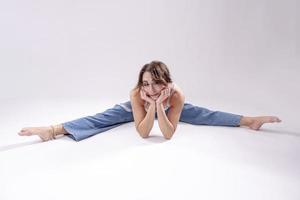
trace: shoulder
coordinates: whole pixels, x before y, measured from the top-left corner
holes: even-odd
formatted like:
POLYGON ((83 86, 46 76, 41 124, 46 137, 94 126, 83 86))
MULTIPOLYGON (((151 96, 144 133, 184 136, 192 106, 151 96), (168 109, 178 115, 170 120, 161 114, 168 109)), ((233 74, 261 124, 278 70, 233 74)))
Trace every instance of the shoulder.
POLYGON ((140 97, 140 92, 139 88, 135 88, 131 90, 129 94, 130 96, 130 98, 136 98, 140 97))
POLYGON ((139 88, 135 88, 131 90, 129 94, 130 96, 130 100, 133 101, 137 102, 141 104, 143 104, 143 100, 141 99, 140 94, 139 88))
POLYGON ((170 98, 170 105, 173 106, 184 104, 185 98, 185 96, 182 90, 178 85, 174 83, 173 91, 174 89, 172 96, 170 98))

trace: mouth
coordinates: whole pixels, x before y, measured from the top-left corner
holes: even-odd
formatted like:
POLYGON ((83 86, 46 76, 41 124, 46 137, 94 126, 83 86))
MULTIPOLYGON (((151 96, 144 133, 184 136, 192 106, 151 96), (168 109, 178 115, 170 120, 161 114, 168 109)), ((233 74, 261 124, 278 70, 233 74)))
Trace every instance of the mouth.
POLYGON ((155 100, 159 98, 159 94, 154 94, 156 95, 150 95, 150 99, 151 97, 154 101, 155 100))
POLYGON ((160 94, 157 94, 153 95, 149 95, 152 97, 158 97, 159 95, 160 94))

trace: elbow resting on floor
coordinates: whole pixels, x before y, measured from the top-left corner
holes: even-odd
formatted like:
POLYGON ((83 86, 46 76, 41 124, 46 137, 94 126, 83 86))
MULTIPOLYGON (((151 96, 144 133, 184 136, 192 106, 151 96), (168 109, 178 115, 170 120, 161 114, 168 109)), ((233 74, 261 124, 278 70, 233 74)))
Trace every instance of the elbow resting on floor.
POLYGON ((149 137, 149 134, 145 134, 139 133, 139 134, 143 139, 144 137, 144 139, 149 137))
POLYGON ((149 135, 141 135, 140 133, 140 136, 144 139, 149 137, 149 135))
POLYGON ((149 133, 144 133, 138 130, 137 131, 142 138, 148 138, 149 137, 149 133))
POLYGON ((172 137, 173 136, 164 136, 165 139, 170 140, 172 137))
POLYGON ((163 134, 165 139, 170 140, 172 137, 174 133, 169 133, 171 134, 163 134))

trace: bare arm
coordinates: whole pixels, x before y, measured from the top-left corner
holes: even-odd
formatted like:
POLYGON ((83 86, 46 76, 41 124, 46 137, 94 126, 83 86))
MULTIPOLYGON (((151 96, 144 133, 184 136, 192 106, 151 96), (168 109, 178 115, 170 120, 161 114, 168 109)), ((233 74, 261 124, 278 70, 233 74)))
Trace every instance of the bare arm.
POLYGON ((132 92, 130 95, 130 97, 132 108, 133 115, 135 126, 136 129, 140 136, 144 138, 148 137, 151 130, 153 126, 155 117, 155 102, 150 104, 149 109, 148 107, 148 112, 146 112, 143 105, 144 104, 144 100, 143 102, 136 93, 132 92))
POLYGON ((149 108, 145 117, 138 125, 138 127, 137 129, 141 136, 141 137, 145 138, 149 136, 151 130, 154 124, 155 114, 155 104, 150 104, 149 108))
POLYGON ((158 104, 157 103, 157 108, 158 122, 160 129, 162 133, 166 139, 171 139, 171 138, 175 132, 177 127, 183 107, 185 99, 184 95, 174 94, 174 105, 170 107, 168 114, 165 113, 164 108, 162 103, 158 104))
POLYGON ((174 128, 172 124, 168 119, 164 109, 164 107, 162 103, 161 103, 157 105, 157 113, 158 123, 161 131, 165 139, 170 139, 174 133, 174 128))

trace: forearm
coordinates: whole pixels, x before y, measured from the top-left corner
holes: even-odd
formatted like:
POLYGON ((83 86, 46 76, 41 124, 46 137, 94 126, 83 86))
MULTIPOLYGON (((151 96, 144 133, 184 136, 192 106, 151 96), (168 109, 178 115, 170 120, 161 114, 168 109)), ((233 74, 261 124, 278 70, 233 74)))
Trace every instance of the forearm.
POLYGON ((156 105, 157 109, 157 114, 158 122, 160 129, 162 133, 166 139, 170 139, 172 136, 174 132, 174 128, 172 124, 168 119, 166 114, 162 103, 156 105))
POLYGON ((154 124, 155 114, 155 104, 150 104, 149 108, 148 109, 147 113, 145 117, 140 123, 138 127, 138 130, 141 136, 144 137, 148 137, 152 128, 154 124))

